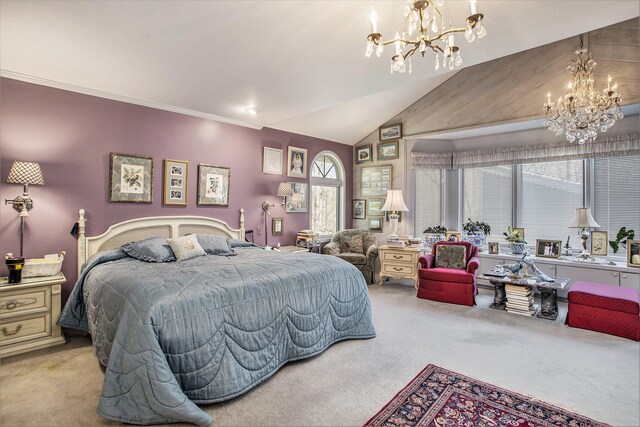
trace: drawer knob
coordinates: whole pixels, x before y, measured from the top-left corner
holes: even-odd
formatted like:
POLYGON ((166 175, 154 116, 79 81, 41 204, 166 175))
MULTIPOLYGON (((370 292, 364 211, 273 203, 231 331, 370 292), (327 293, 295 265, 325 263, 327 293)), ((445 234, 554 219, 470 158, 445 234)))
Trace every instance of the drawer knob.
POLYGON ((393 258, 396 259, 400 259, 403 257, 400 255, 393 255, 393 258))
POLYGON ((6 327, 2 327, 1 331, 4 336, 10 336, 15 335, 21 330, 23 325, 19 323, 13 332, 9 332, 6 327))
POLYGON ((618 273, 617 272, 613 272, 612 275, 614 277, 618 277, 618 273))
POLYGON ((400 267, 394 267, 392 268, 396 271, 401 271, 404 270, 400 267))

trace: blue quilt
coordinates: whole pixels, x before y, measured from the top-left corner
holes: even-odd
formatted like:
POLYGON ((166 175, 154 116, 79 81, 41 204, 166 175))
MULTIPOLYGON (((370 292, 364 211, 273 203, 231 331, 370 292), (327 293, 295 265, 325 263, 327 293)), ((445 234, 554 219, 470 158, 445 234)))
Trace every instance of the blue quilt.
POLYGON ((360 270, 336 257, 309 253, 285 254, 253 248, 236 248, 237 256, 204 256, 181 262, 149 263, 129 257, 121 250, 99 253, 88 261, 61 315, 59 325, 90 332, 98 359, 106 368, 103 388, 98 407, 99 414, 111 420, 139 424, 187 422, 207 427, 213 419, 196 405, 224 401, 246 392, 275 373, 285 362, 310 357, 320 353, 333 343, 346 339, 370 338, 375 336, 367 287, 360 270))

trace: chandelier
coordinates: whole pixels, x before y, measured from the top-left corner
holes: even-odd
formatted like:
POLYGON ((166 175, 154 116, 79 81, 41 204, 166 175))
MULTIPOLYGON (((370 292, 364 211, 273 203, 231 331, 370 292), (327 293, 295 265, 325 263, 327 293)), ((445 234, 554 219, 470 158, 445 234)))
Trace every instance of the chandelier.
POLYGON ((620 108, 621 96, 616 92, 617 84, 611 85, 611 76, 608 77, 607 87, 602 94, 593 89, 594 82, 593 71, 596 65, 590 52, 586 58, 587 50, 583 48, 583 39, 580 35, 580 48, 575 51, 577 59, 571 62, 567 68, 573 75, 567 86, 570 92, 559 98, 556 106, 551 100, 551 93, 547 93, 547 101, 544 105, 545 113, 545 125, 558 136, 565 132, 566 140, 572 143, 576 141, 580 144, 595 141, 598 131, 605 132, 614 125, 616 120, 624 118, 620 108))
POLYGON ((476 0, 469 0, 470 6, 470 15, 466 19, 466 24, 464 28, 445 27, 445 19, 439 8, 443 5, 444 0, 406 0, 404 8, 405 23, 406 27, 402 33, 396 32, 394 39, 382 42, 382 34, 377 31, 377 13, 371 8, 371 20, 372 32, 367 37, 366 56, 370 57, 375 50, 377 56, 380 57, 386 45, 393 44, 395 48, 395 53, 391 59, 391 73, 397 72, 401 73, 412 72, 411 56, 418 51, 424 58, 426 50, 430 49, 436 53, 435 64, 435 70, 439 70, 442 56, 442 66, 452 70, 462 64, 460 49, 455 43, 454 33, 464 32, 467 42, 473 42, 476 38, 482 38, 487 35, 482 23, 484 15, 476 11, 476 0))

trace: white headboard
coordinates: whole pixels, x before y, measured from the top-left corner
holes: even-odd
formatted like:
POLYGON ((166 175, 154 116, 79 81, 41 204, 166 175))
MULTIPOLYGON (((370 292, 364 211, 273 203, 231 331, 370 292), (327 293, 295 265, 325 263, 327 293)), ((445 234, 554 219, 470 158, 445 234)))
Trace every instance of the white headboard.
POLYGON ((244 209, 240 209, 240 229, 233 229, 226 222, 214 218, 199 216, 166 216, 138 218, 125 221, 112 225, 101 235, 90 237, 85 236, 86 218, 84 209, 80 209, 78 223, 78 240, 77 244, 78 262, 78 276, 82 266, 87 259, 97 252, 117 248, 128 242, 154 237, 173 238, 193 233, 201 233, 214 234, 236 239, 244 239, 245 232, 244 209))

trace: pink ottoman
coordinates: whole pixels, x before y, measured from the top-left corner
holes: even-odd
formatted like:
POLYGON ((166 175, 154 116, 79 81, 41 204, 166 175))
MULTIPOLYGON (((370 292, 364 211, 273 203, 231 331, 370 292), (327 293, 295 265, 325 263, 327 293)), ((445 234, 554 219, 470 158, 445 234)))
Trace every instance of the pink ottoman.
POLYGON ((587 282, 575 282, 568 294, 568 311, 565 323, 569 326, 601 332, 634 340, 640 341, 640 294, 634 289, 587 282))

